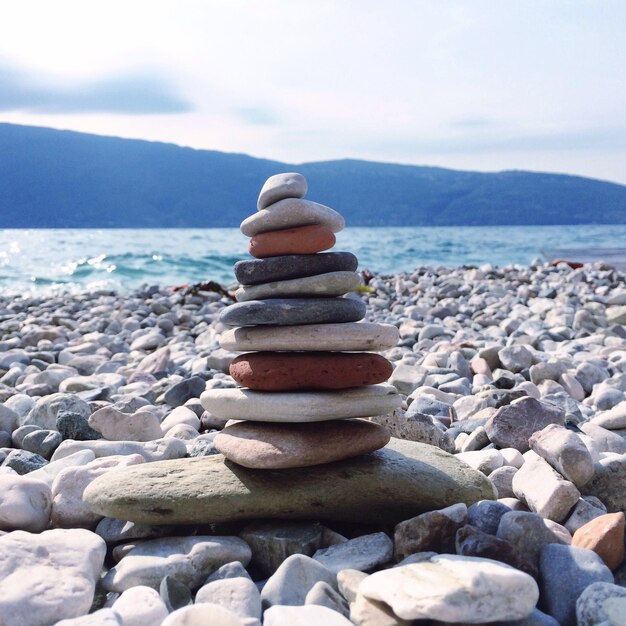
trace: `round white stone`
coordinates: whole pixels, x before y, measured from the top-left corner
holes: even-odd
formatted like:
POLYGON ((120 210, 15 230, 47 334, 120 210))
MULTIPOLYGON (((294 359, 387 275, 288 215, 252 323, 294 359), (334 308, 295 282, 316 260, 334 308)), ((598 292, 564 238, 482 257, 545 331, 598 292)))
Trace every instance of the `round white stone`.
POLYGON ((0 530, 10 531, 17 530, 23 530, 35 533, 45 530, 48 526, 51 512, 52 496, 50 488, 47 483, 17 474, 11 475, 0 475, 0 530))
POLYGON ((397 616, 407 620, 426 619, 448 622, 480 623, 495 621, 511 621, 523 619, 534 609, 539 597, 539 590, 536 582, 531 576, 505 564, 488 559, 450 555, 437 555, 426 561, 380 571, 369 576, 359 585, 358 592, 373 600, 379 600, 389 605, 397 616))
POLYGON ((338 612, 326 607, 317 605, 291 606, 276 605, 268 609, 264 615, 264 626, 271 626, 352 626, 352 622, 338 612))
POLYGON ((106 553, 106 543, 97 535, 84 529, 53 529, 38 534, 16 531, 0 536, 0 579, 2 583, 2 592, 0 596, 0 623, 4 626, 43 626, 55 623, 63 619, 78 617, 87 614, 93 600, 96 582, 99 577, 106 553))
POLYGON ((117 600, 113 603, 112 608, 120 617, 124 626, 153 626, 160 623, 168 616, 169 612, 165 604, 157 591, 149 587, 138 585, 123 592, 117 600))
POLYGON ((210 603, 202 603, 184 607, 173 612, 161 623, 161 626, 206 626, 210 625, 219 626, 247 626, 246 622, 240 617, 228 610, 218 605, 210 603))

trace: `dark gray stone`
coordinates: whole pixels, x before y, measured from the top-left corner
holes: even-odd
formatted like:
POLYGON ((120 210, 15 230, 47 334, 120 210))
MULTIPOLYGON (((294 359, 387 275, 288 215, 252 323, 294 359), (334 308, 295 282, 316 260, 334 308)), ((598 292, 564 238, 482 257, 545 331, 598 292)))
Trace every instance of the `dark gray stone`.
POLYGON ((178 609, 193 603, 190 589, 184 584, 172 576, 165 576, 162 580, 159 589, 160 596, 170 613, 178 609))
POLYGON ((165 403, 172 407, 176 407, 184 405, 189 399, 198 397, 205 389, 206 385, 206 381, 201 376, 194 376, 174 384, 165 392, 164 397, 165 403))
POLYGON ((43 430, 37 430, 26 435, 22 441, 22 447, 23 449, 40 455, 49 461, 53 453, 63 440, 62 435, 57 431, 43 430))
POLYGON ((20 475, 24 475, 41 468, 48 464, 48 461, 43 457, 38 454, 23 450, 14 450, 8 454, 2 465, 5 466, 10 467, 20 475))
POLYGON ((526 560, 522 554, 510 543, 491 534, 486 533, 468 524, 457 531, 455 539, 456 553, 461 556, 484 558, 499 561, 516 568, 536 578, 538 573, 535 565, 526 560))
POLYGON ((512 404, 503 406, 485 423, 485 429, 489 438, 493 443, 502 448, 511 447, 516 449, 523 453, 530 449, 528 439, 535 432, 550 424, 564 425, 564 412, 557 406, 539 401, 531 397, 525 397, 512 404))
POLYGON ((468 507, 468 524, 472 525, 483 532, 493 535, 497 533, 498 527, 503 515, 511 511, 511 508, 500 502, 492 500, 482 500, 473 504, 468 507))
POLYGON ((0 431, 0 448, 7 447, 11 447, 12 442, 12 438, 11 433, 10 433, 6 431, 0 431))
POLYGON ((358 259, 350 252, 330 252, 321 254, 293 255, 287 255, 261 259, 239 261, 234 266, 234 272, 238 282, 244 285, 253 285, 282 280, 286 280, 317 275, 330 272, 341 271, 356 271, 358 264, 358 259))
POLYGON ((272 521, 254 523, 246 526, 240 534, 241 538, 248 543, 252 551, 251 565, 256 568, 261 575, 265 577, 273 574, 283 561, 288 557, 294 554, 304 554, 311 557, 322 545, 323 529, 319 524, 307 522, 272 521))
POLYGON ((559 544, 550 543, 542 547, 539 562, 541 578, 541 596, 543 605, 547 612, 557 620, 561 626, 576 626, 577 622, 576 613, 576 604, 579 597, 588 586, 597 582, 613 583, 614 579, 610 570, 604 563, 600 556, 588 549, 559 544))
POLYGON ((292 325, 355 322, 363 319, 366 313, 366 306, 363 301, 350 298, 294 298, 292 299, 278 299, 256 300, 234 304, 222 310, 219 318, 221 322, 229 326, 280 325, 292 325))
POLYGON ((82 441, 102 439, 102 435, 98 432, 90 427, 86 418, 78 413, 67 411, 62 411, 57 415, 56 422, 56 427, 64 440, 69 439, 82 441))

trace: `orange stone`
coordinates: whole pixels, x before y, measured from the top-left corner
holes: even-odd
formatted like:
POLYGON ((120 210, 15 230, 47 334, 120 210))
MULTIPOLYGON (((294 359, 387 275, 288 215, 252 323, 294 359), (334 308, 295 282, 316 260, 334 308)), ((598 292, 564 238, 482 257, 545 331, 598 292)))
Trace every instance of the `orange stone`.
POLYGON ((257 352, 240 355, 231 362, 229 369, 230 375, 242 386, 261 391, 285 391, 311 389, 343 389, 375 384, 383 382, 392 374, 393 365, 381 355, 370 353, 319 352, 257 352))
POLYGON ((578 529, 574 534, 572 540, 572 545, 592 550, 597 553, 611 570, 615 570, 623 563, 625 556, 624 540, 625 536, 625 516, 623 512, 616 512, 602 515, 593 519, 578 529))
POLYGON ((256 234, 249 241, 248 250, 251 255, 260 258, 294 254, 311 254, 323 251, 332 247, 336 241, 335 235, 329 227, 323 225, 316 224, 256 234))

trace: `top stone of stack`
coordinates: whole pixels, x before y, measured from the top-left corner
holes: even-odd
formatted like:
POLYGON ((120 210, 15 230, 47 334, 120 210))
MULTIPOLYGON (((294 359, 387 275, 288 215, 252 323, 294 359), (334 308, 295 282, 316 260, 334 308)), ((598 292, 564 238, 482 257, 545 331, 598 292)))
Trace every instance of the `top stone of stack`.
POLYGON ((287 198, 300 198, 304 197, 307 191, 307 183, 305 177, 298 173, 282 173, 271 176, 267 179, 260 192, 257 203, 257 209, 262 210, 274 203, 287 198))
POLYGON ((321 228, 327 228, 334 233, 341 231, 345 226, 345 220, 338 212, 322 204, 302 199, 307 190, 307 184, 305 179, 301 174, 295 173, 276 174, 269 178, 262 187, 257 203, 258 211, 241 222, 240 231, 249 238, 263 233, 307 226, 321 228))

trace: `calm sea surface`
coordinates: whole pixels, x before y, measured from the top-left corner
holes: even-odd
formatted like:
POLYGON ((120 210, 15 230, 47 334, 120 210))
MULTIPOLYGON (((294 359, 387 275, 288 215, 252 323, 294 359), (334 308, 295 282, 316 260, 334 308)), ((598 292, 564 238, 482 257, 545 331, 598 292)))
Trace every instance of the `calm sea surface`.
MULTIPOLYGON (((66 229, 0 230, 0 289, 4 294, 109 288, 128 290, 143 283, 169 285, 214 280, 224 283, 233 283, 232 264, 247 257, 247 239, 236 229, 122 229, 98 230, 66 229)), ((539 256, 542 249, 567 248, 625 248, 626 225, 610 226, 581 226, 349 228, 338 234, 335 250, 350 250, 358 256, 361 267, 383 273, 407 270, 423 264, 454 266, 464 264, 525 264, 539 256)))

